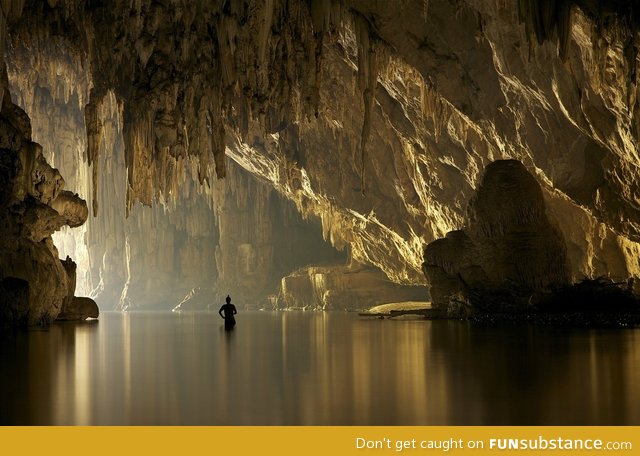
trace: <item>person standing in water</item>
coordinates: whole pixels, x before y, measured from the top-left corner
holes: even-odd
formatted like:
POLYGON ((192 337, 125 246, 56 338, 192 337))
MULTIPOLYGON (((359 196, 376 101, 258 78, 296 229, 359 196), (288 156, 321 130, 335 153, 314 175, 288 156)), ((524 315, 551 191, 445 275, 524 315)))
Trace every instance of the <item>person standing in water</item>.
POLYGON ((233 328, 236 323, 234 315, 237 314, 236 308, 232 303, 231 305, 231 300, 230 296, 226 296, 226 303, 219 309, 219 313, 221 317, 225 320, 225 329, 229 330, 233 328))

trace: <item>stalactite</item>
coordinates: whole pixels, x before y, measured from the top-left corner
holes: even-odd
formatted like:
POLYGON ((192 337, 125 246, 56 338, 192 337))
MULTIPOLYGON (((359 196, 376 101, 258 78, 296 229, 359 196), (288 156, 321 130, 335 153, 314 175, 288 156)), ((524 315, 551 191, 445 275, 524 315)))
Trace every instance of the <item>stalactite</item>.
POLYGON ((264 0, 262 3, 262 8, 259 29, 258 54, 261 65, 265 60, 270 38, 275 6, 274 3, 275 0, 264 0))
MULTIPOLYGON (((516 43, 521 41, 520 27, 513 27, 514 2, 406 2, 398 9, 379 2, 342 2, 292 0, 203 2, 93 2, 80 13, 63 0, 30 33, 23 27, 18 31, 29 37, 58 26, 52 18, 67 15, 82 33, 59 43, 74 55, 87 55, 97 92, 112 89, 123 112, 116 122, 124 122, 127 169, 110 164, 115 159, 102 144, 93 170, 101 175, 93 194, 99 212, 112 221, 122 219, 116 204, 126 205, 130 221, 95 230, 106 238, 113 231, 112 250, 123 249, 125 236, 161 220, 160 215, 202 198, 204 205, 219 207, 216 193, 250 185, 226 170, 225 149, 249 170, 267 180, 295 202, 303 215, 324 214, 325 237, 337 246, 350 246, 358 260, 380 265, 394 281, 420 281, 421 254, 418 245, 459 225, 461 209, 486 162, 511 154, 526 156, 549 187, 564 179, 553 173, 579 174, 558 155, 549 166, 549 141, 539 130, 557 132, 557 149, 576 151, 595 137, 608 152, 606 163, 619 161, 619 176, 632 176, 633 162, 621 157, 635 154, 637 135, 622 131, 629 122, 624 107, 617 103, 618 89, 589 81, 593 59, 602 63, 621 41, 616 34, 605 35, 595 57, 578 42, 571 42, 570 9, 537 5, 533 0, 519 2, 532 40, 558 38, 558 51, 570 53, 564 65, 545 49, 529 61, 516 43), (407 72, 381 72, 385 48, 397 53, 404 66, 414 66, 415 78, 407 72), (411 33, 433 49, 404 40, 411 33), (530 65, 542 57, 549 58, 549 67, 530 65), (343 41, 330 41, 340 24, 343 41), (397 25, 407 12, 417 19, 397 25), (617 126, 608 132, 602 125, 612 119, 617 126), (419 19, 429 6, 428 27, 419 19), (350 86, 356 67, 358 74, 356 91, 350 86), (213 177, 227 174, 228 182, 218 183, 213 177), (499 110, 486 100, 499 97, 499 110), (366 191, 369 198, 354 198, 354 193, 366 191), (514 43, 507 52, 500 43, 514 43), (142 208, 138 201, 156 206, 142 208)), ((49 84, 55 99, 88 101, 84 89, 73 93, 73 84, 49 84)), ((251 199, 247 189, 234 192, 225 203, 240 205, 251 199)), ((597 207, 606 207, 611 190, 601 189, 597 207)), ((100 275, 110 287, 117 272, 104 270, 100 275)), ((635 207, 636 195, 624 189, 620 196, 635 207)), ((630 216, 620 230, 636 230, 630 216)), ((617 60, 609 73, 620 79, 617 60)), ((33 52, 41 61, 49 58, 46 51, 33 52)), ((140 237, 130 237, 133 256, 140 237)), ((33 37, 33 49, 48 49, 33 37)), ((602 249, 592 255, 604 264, 602 249)), ((225 215, 217 209, 212 217, 219 221, 225 215)), ((557 203, 561 214, 571 202, 557 203)), ((633 55, 633 47, 626 46, 625 55, 633 55)), ((124 272, 124 261, 113 261, 124 272)))
POLYGON ((312 0, 311 7, 311 16, 313 27, 313 31, 315 41, 314 46, 315 50, 314 54, 315 70, 313 74, 313 78, 310 84, 311 88, 311 97, 310 102, 313 107, 315 116, 317 119, 320 100, 320 83, 322 64, 322 57, 324 42, 330 26, 333 7, 333 0, 312 0))
MULTIPOLYGON (((116 1, 113 5, 83 5, 65 1, 36 8, 39 26, 34 31, 21 28, 20 32, 39 48, 47 48, 43 41, 32 42, 36 35, 50 41, 58 23, 64 23, 72 38, 59 44, 69 47, 73 63, 78 61, 92 71, 92 96, 77 92, 80 104, 86 103, 87 159, 94 173, 92 212, 98 214, 98 194, 100 126, 95 114, 102 96, 111 89, 125 112, 122 116, 128 174, 126 211, 130 211, 137 200, 145 204, 179 192, 186 179, 193 178, 205 186, 209 181, 209 174, 213 169, 217 177, 224 177, 227 130, 237 128, 246 138, 251 121, 260 119, 266 133, 277 132, 305 116, 319 116, 323 50, 331 33, 343 20, 344 9, 342 0, 316 0, 312 2, 273 0, 258 1, 248 5, 233 1, 219 4, 200 3, 188 7, 142 0, 135 2, 116 1), (161 185, 151 186, 148 178, 158 179, 161 185), (191 177, 178 170, 193 170, 191 177)), ((63 91, 65 100, 74 95, 71 83, 54 89, 63 91)), ((373 102, 373 93, 362 90, 369 107, 373 102)))
MULTIPOLYGON (((632 37, 640 30, 640 6, 636 1, 624 2, 593 2, 578 0, 518 0, 518 9, 520 20, 525 23, 527 33, 530 37, 535 36, 539 45, 547 41, 556 40, 559 55, 562 60, 566 59, 569 44, 571 36, 572 20, 572 8, 578 7, 595 21, 596 35, 601 35, 606 28, 618 27, 625 35, 632 37)), ((594 48, 599 46, 594 43, 594 48)))
MULTIPOLYGON (((7 45, 7 26, 8 21, 18 19, 21 15, 26 0, 0 0, 0 65, 3 69, 1 73, 1 77, 6 77, 5 62, 5 52, 7 45)), ((8 87, 8 81, 2 81, 0 88, 0 107, 2 105, 4 94, 4 88, 8 87)))
POLYGON ((355 20, 356 33, 358 44, 358 87, 362 95, 364 110, 364 115, 360 145, 361 177, 361 191, 364 196, 366 192, 365 188, 366 182, 365 170, 367 142, 370 136, 372 111, 375 101, 375 91, 377 83, 377 75, 378 67, 376 51, 376 47, 373 36, 372 38, 369 24, 365 18, 361 16, 357 16, 355 20))
POLYGON ((438 141, 448 121, 449 113, 446 106, 446 102, 442 100, 440 96, 431 86, 431 84, 420 81, 420 90, 421 112, 423 117, 431 120, 433 127, 434 137, 436 141, 438 141))
POLYGON ((319 35, 327 32, 330 26, 331 19, 333 8, 333 0, 312 0, 311 5, 311 16, 314 33, 319 35))
POLYGON ((85 123, 87 138, 87 142, 86 157, 88 165, 92 170, 92 206, 93 216, 96 217, 98 212, 98 199, 99 159, 100 139, 102 135, 102 128, 101 121, 99 117, 99 103, 93 95, 89 102, 85 107, 85 123))
POLYGON ((640 32, 639 32, 628 38, 623 50, 626 62, 628 63, 629 68, 627 74, 627 101, 630 112, 634 113, 637 101, 637 93, 639 86, 640 76, 638 72, 638 61, 640 58, 640 32))
POLYGON ((558 45, 559 55, 562 60, 566 60, 571 36, 572 20, 571 5, 567 2, 564 1, 559 3, 557 7, 558 19, 557 23, 558 45))
POLYGON ((125 281, 120 297, 117 307, 117 310, 121 310, 123 311, 128 310, 131 304, 131 301, 128 295, 129 288, 131 281, 131 258, 129 237, 127 236, 125 239, 125 259, 126 277, 125 281))

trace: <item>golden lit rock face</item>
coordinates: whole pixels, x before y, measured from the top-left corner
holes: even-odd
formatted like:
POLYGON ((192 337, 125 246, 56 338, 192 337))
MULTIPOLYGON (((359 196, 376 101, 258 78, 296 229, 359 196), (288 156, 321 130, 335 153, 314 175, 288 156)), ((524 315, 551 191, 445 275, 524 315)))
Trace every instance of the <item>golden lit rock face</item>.
POLYGON ((230 148, 229 154, 253 172, 268 177, 296 201, 301 210, 321 215, 328 235, 336 244, 349 243, 357 260, 380 266, 394 281, 421 282, 422 245, 463 226, 463 214, 484 168, 495 159, 519 158, 541 183, 550 217, 556 220, 567 243, 572 277, 607 275, 622 277, 638 274, 636 217, 634 213, 637 142, 636 85, 622 84, 629 71, 615 26, 603 31, 605 43, 595 43, 594 23, 579 10, 573 10, 572 42, 565 62, 558 57, 555 43, 531 44, 514 5, 488 2, 430 2, 426 13, 421 2, 382 3, 354 2, 355 8, 370 19, 387 55, 380 67, 365 163, 365 197, 361 197, 359 152, 361 121, 366 117, 356 85, 357 53, 356 37, 346 30, 324 56, 318 120, 301 120, 292 128, 279 132, 278 138, 261 139, 258 133, 230 148), (602 70, 612 64, 594 57, 597 53, 611 54, 618 63, 606 70, 620 81, 602 80, 602 70), (622 186, 620 175, 629 176, 622 186))
MULTIPOLYGON (((637 41, 637 31, 629 35, 614 22, 597 32, 597 23, 578 9, 572 11, 573 25, 565 62, 559 58, 556 43, 535 44, 520 23, 516 2, 470 1, 461 3, 429 2, 428 9, 421 17, 419 4, 405 1, 400 8, 358 2, 358 7, 371 17, 380 36, 417 70, 444 109, 426 109, 434 118, 433 127, 417 134, 432 144, 434 157, 441 165, 450 165, 447 171, 433 168, 421 175, 422 179, 436 175, 442 183, 467 200, 472 196, 468 188, 477 187, 479 172, 491 161, 502 158, 519 158, 542 183, 552 218, 561 219, 559 225, 568 243, 573 276, 610 274, 621 277, 638 273, 637 259, 622 252, 637 249, 636 189, 638 137, 637 76, 634 69, 638 50, 628 58, 628 43, 637 41)), ((459 215, 466 206, 457 205, 452 208, 459 215)), ((455 228, 463 226, 458 219, 455 228)))
POLYGON ((273 301, 274 308, 300 309, 311 310, 341 310, 351 311, 370 308, 381 303, 394 303, 412 301, 424 302, 428 292, 425 286, 409 286, 390 283, 387 276, 377 268, 362 266, 352 261, 347 264, 343 263, 328 263, 302 268, 282 278, 280 289, 277 298, 273 301))
POLYGON ((0 90, 3 94, 0 115, 0 214, 2 235, 0 241, 0 327, 27 324, 46 324, 55 319, 73 298, 75 287, 75 265, 70 259, 62 263, 58 257, 58 252, 52 241, 51 235, 65 225, 74 226, 81 225, 86 220, 88 213, 85 201, 76 195, 64 190, 65 183, 57 169, 51 167, 42 154, 42 147, 31 140, 31 127, 28 116, 17 106, 13 104, 7 86, 6 67, 1 63, 0 90))
POLYGON ((422 284, 423 245, 463 226, 465 209, 487 164, 499 159, 518 158, 540 183, 549 218, 555 221, 566 242, 572 277, 610 275, 617 277, 639 276, 640 196, 638 161, 638 31, 620 18, 604 20, 588 1, 563 2, 548 22, 540 22, 538 2, 504 2, 495 0, 370 2, 366 0, 324 1, 183 2, 117 1, 102 5, 69 0, 56 2, 27 2, 21 13, 9 18, 10 72, 23 88, 36 71, 57 100, 65 94, 84 108, 80 120, 87 132, 87 162, 91 166, 93 210, 99 213, 102 183, 110 174, 102 142, 107 133, 100 112, 113 103, 120 112, 126 185, 116 191, 123 193, 125 213, 133 213, 135 202, 176 201, 193 180, 207 188, 215 187, 210 177, 226 175, 224 154, 292 200, 303 215, 320 217, 325 238, 337 247, 348 246, 355 261, 380 267, 394 282, 422 284))
POLYGON ((268 295, 275 295, 281 278, 292 270, 314 262, 345 260, 345 253, 338 252, 322 241, 319 223, 314 220, 302 220, 293 205, 275 192, 272 186, 258 180, 230 160, 227 166, 228 176, 214 184, 214 208, 219 237, 215 251, 215 259, 218 275, 215 289, 218 293, 212 307, 219 307, 225 294, 231 294, 235 305, 261 308, 269 304, 265 299, 268 295))

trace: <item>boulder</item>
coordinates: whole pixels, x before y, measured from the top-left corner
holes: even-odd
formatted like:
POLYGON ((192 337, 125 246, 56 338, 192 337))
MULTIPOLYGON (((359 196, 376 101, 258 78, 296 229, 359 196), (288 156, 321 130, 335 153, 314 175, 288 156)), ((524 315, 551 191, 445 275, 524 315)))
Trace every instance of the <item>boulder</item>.
POLYGON ((68 305, 63 308, 62 312, 58 315, 57 320, 62 321, 82 321, 88 318, 98 318, 99 314, 99 308, 93 299, 86 297, 73 297, 68 305))
POLYGON ((425 249, 423 270, 431 286, 433 307, 459 311, 461 303, 467 303, 472 309, 491 312, 524 310, 534 302, 537 295, 556 289, 567 284, 570 276, 565 244, 562 236, 547 215, 541 188, 535 179, 518 160, 499 160, 488 165, 475 195, 468 205, 465 229, 448 233, 445 238, 430 243, 425 249))

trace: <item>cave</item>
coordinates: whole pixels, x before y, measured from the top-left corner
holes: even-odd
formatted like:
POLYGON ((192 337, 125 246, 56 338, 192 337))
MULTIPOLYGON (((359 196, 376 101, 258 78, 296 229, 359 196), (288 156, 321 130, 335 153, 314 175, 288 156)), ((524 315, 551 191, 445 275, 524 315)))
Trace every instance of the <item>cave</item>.
MULTIPOLYGON (((376 351, 423 365, 407 336, 429 346, 429 359, 478 342, 483 326, 445 328, 439 324, 482 324, 497 320, 535 326, 544 324, 637 327, 640 322, 640 6, 638 1, 572 0, 399 0, 381 3, 362 0, 45 0, 2 1, 0 26, 0 330, 8 342, 2 354, 33 388, 56 390, 45 380, 78 356, 63 348, 99 358, 98 344, 112 333, 126 340, 113 356, 119 370, 130 352, 156 361, 166 381, 180 383, 182 347, 211 343, 209 330, 226 317, 239 321, 215 341, 230 347, 238 337, 255 350, 236 366, 228 358, 202 361, 210 374, 230 388, 233 381, 216 377, 218 369, 245 374, 263 359, 270 359, 277 373, 247 399, 268 387, 279 392, 300 379, 285 368, 291 357, 303 372, 325 366, 330 377, 314 376, 319 396, 299 403, 318 412, 310 415, 276 398, 256 401, 274 414, 244 416, 200 411, 192 392, 180 389, 183 404, 191 404, 181 422, 148 406, 142 415, 122 415, 117 407, 79 416, 45 410, 32 416, 16 406, 0 413, 0 423, 145 424, 508 424, 553 421, 562 424, 581 423, 586 414, 550 415, 541 409, 528 407, 515 422, 507 406, 481 408, 471 417, 460 404, 432 417, 401 392, 398 377, 388 384, 410 413, 340 409, 360 393, 341 383, 337 398, 320 397, 345 371, 354 386, 369 375, 375 360, 407 377, 412 369, 376 357, 376 351), (42 378, 24 372, 48 345, 36 328, 45 329, 62 352, 44 361, 42 378), (165 354, 156 346, 162 334, 172 341, 165 354), (228 295, 236 317, 221 309, 228 295), (334 350, 330 337, 349 345, 334 350)), ((640 423, 621 401, 622 415, 610 415, 596 398, 590 404, 590 424, 640 423)), ((480 376, 480 388, 514 384, 509 369, 480 376)), ((616 375, 632 383, 633 353, 621 349, 616 375)), ((540 376, 531 376, 543 400, 561 393, 540 376)), ((153 373, 143 371, 134 387, 142 396, 153 373)), ((577 377, 554 363, 567 389, 577 377)), ((447 376, 461 375, 447 361, 440 365, 447 376)), ((569 342, 561 357, 581 356, 569 342)), ((7 395, 18 386, 7 379, 0 387, 7 395)), ((553 345, 558 335, 543 333, 544 344, 553 345)), ((620 345, 638 336, 620 332, 620 345)), ((292 393, 300 398, 308 393, 298 384, 292 393)), ((529 350, 533 338, 524 338, 520 348, 529 350)), ((497 337, 513 337, 512 331, 500 329, 497 337)), ((54 399, 33 395, 34 404, 54 399)), ((412 391, 425 401, 431 393, 412 391)), ((220 404, 207 395, 213 411, 220 404)), ((611 346, 601 343, 603 358, 611 346)), ((469 375, 481 367, 472 362, 469 375)))

